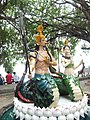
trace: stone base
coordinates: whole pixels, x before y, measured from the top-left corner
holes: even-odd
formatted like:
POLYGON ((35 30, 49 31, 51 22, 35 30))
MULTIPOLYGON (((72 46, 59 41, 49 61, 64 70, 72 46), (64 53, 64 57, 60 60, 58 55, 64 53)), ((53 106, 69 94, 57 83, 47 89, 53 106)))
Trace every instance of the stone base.
POLYGON ((42 110, 40 107, 33 106, 35 105, 32 103, 24 103, 19 100, 16 98, 14 98, 14 112, 17 120, 17 118, 28 120, 30 119, 31 120, 31 119, 34 120, 75 120, 73 119, 79 120, 80 117, 84 117, 85 114, 87 114, 88 104, 87 105, 88 101, 88 96, 85 94, 83 97, 83 99, 77 102, 73 102, 70 100, 66 98, 62 97, 60 97, 60 99, 58 103, 56 108, 44 108, 43 106, 42 110))

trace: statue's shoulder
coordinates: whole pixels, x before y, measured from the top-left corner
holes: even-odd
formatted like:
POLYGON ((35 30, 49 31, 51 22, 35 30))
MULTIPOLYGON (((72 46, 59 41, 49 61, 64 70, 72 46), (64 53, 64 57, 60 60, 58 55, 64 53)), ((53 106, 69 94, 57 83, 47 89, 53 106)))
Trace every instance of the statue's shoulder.
POLYGON ((29 52, 29 57, 32 58, 30 57, 37 58, 38 52, 34 51, 33 52, 29 52))

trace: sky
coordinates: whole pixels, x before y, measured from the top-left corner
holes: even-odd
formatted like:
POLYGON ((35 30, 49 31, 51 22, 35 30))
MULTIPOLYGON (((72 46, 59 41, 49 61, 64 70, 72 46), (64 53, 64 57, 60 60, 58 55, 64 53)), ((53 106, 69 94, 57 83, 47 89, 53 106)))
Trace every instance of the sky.
MULTIPOLYGON (((76 47, 76 53, 74 57, 74 61, 76 65, 77 64, 81 61, 82 58, 85 64, 86 69, 89 65, 90 67, 90 61, 89 63, 90 59, 90 49, 88 53, 89 54, 86 54, 82 51, 81 46, 83 43, 83 41, 79 42, 79 43, 76 47)), ((25 65, 23 63, 22 65, 20 61, 19 60, 14 68, 14 73, 15 71, 20 78, 21 78, 22 75, 25 69, 25 65)), ((3 77, 4 76, 5 78, 6 74, 6 73, 3 67, 1 65, 0 70, 0 75, 1 73, 3 77)), ((60 69, 62 73, 64 70, 64 69, 61 64, 60 62, 60 69)), ((78 73, 76 72, 82 68, 82 67, 81 65, 78 69, 77 68, 75 72, 78 73)), ((61 60, 61 55, 60 58, 61 60)), ((88 43, 87 42, 87 44, 88 44, 88 43)))

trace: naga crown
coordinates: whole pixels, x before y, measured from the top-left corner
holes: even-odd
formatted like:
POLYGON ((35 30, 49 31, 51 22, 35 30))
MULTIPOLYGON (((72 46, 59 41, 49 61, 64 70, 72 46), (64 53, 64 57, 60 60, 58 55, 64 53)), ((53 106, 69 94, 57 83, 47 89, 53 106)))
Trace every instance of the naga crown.
POLYGON ((45 40, 45 36, 41 33, 43 32, 43 27, 44 26, 40 25, 37 27, 38 35, 35 36, 36 39, 36 43, 38 46, 40 41, 43 37, 45 40))

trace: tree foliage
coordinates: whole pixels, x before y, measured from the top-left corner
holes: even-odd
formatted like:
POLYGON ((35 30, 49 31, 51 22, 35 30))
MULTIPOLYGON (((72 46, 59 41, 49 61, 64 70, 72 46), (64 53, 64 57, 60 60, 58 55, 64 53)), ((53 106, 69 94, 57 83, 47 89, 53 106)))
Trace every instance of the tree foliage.
POLYGON ((57 48, 61 47, 63 43, 61 37, 68 37, 69 41, 73 50, 76 45, 78 40, 84 40, 90 42, 90 1, 88 0, 1 0, 0 3, 0 59, 0 64, 4 64, 4 67, 6 63, 12 63, 12 67, 13 65, 13 59, 17 60, 23 56, 24 56, 25 52, 25 47, 24 49, 23 43, 21 39, 20 32, 20 27, 19 23, 20 13, 23 12, 24 16, 24 23, 26 39, 27 43, 31 44, 30 45, 30 49, 31 47, 32 49, 35 42, 34 35, 38 33, 37 32, 36 29, 38 25, 42 23, 44 27, 44 31, 43 33, 46 37, 49 42, 50 40, 50 46, 49 46, 51 50, 57 49, 58 50, 57 48))

